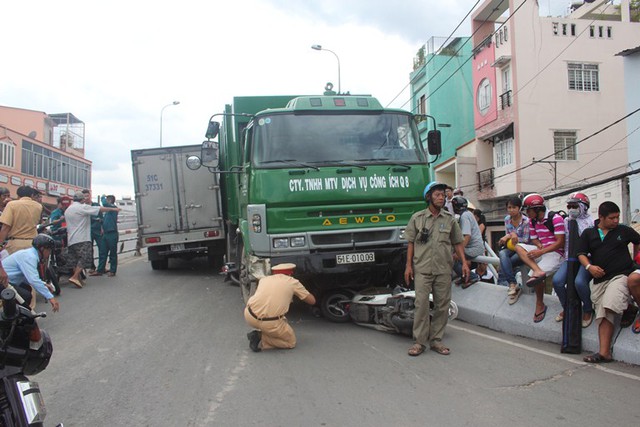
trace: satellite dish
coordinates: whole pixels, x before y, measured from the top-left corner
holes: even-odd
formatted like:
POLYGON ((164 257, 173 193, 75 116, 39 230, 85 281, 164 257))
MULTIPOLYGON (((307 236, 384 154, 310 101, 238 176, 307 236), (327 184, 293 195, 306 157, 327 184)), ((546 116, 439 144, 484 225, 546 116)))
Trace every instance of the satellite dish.
POLYGON ((28 135, 29 138, 35 139, 37 135, 37 133, 34 129, 33 131, 31 131, 28 135))

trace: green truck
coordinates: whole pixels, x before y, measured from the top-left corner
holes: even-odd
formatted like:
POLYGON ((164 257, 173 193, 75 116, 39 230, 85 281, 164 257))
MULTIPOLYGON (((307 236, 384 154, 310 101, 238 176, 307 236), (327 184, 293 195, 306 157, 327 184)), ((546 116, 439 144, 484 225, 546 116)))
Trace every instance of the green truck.
MULTIPOLYGON (((297 265, 296 277, 318 297, 323 315, 333 321, 345 321, 349 319, 345 307, 354 291, 371 286, 402 283, 407 245, 403 235, 405 226, 413 213, 424 208, 422 192, 429 179, 428 154, 419 136, 416 123, 425 116, 417 117, 403 110, 385 108, 372 96, 340 95, 329 91, 321 96, 264 96, 236 97, 223 113, 212 115, 200 157, 190 157, 190 168, 208 167, 211 172, 220 174, 223 210, 227 234, 226 268, 231 277, 239 283, 245 302, 255 289, 257 275, 270 265, 291 261, 297 265)), ((440 133, 432 129, 428 137, 431 154, 439 154, 440 133)))

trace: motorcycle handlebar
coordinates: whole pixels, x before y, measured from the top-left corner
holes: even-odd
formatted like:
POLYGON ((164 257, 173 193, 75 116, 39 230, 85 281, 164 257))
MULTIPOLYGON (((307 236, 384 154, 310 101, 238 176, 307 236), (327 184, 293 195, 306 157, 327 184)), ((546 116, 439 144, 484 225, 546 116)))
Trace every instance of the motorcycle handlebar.
POLYGON ((17 316, 16 301, 16 292, 11 289, 4 289, 0 294, 0 298, 3 304, 2 307, 2 317, 5 319, 13 319, 17 316))

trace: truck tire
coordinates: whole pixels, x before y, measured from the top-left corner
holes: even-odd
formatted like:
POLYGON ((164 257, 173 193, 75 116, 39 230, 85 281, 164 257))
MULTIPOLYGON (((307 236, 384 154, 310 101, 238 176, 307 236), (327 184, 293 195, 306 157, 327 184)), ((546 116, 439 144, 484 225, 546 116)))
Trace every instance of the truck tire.
POLYGON ((340 290, 327 293, 322 297, 320 307, 323 317, 330 321, 337 323, 345 323, 350 321, 349 308, 353 295, 349 292, 344 290, 340 290))
POLYGON ((151 262, 151 266, 153 270, 164 270, 168 269, 168 264, 169 260, 167 258, 163 258, 163 259, 156 260, 152 260, 151 262))

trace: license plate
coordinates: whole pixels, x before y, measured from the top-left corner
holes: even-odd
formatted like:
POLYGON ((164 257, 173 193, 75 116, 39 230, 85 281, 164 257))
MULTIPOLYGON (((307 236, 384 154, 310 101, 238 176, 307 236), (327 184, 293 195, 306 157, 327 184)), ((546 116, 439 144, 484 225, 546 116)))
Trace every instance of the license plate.
POLYGON ((349 264, 364 263, 375 262, 375 257, 374 252, 368 252, 364 253, 342 254, 336 255, 336 260, 337 264, 349 264))
POLYGON ((172 244, 171 247, 171 251, 181 251, 185 250, 185 246, 182 242, 181 244, 172 244))

